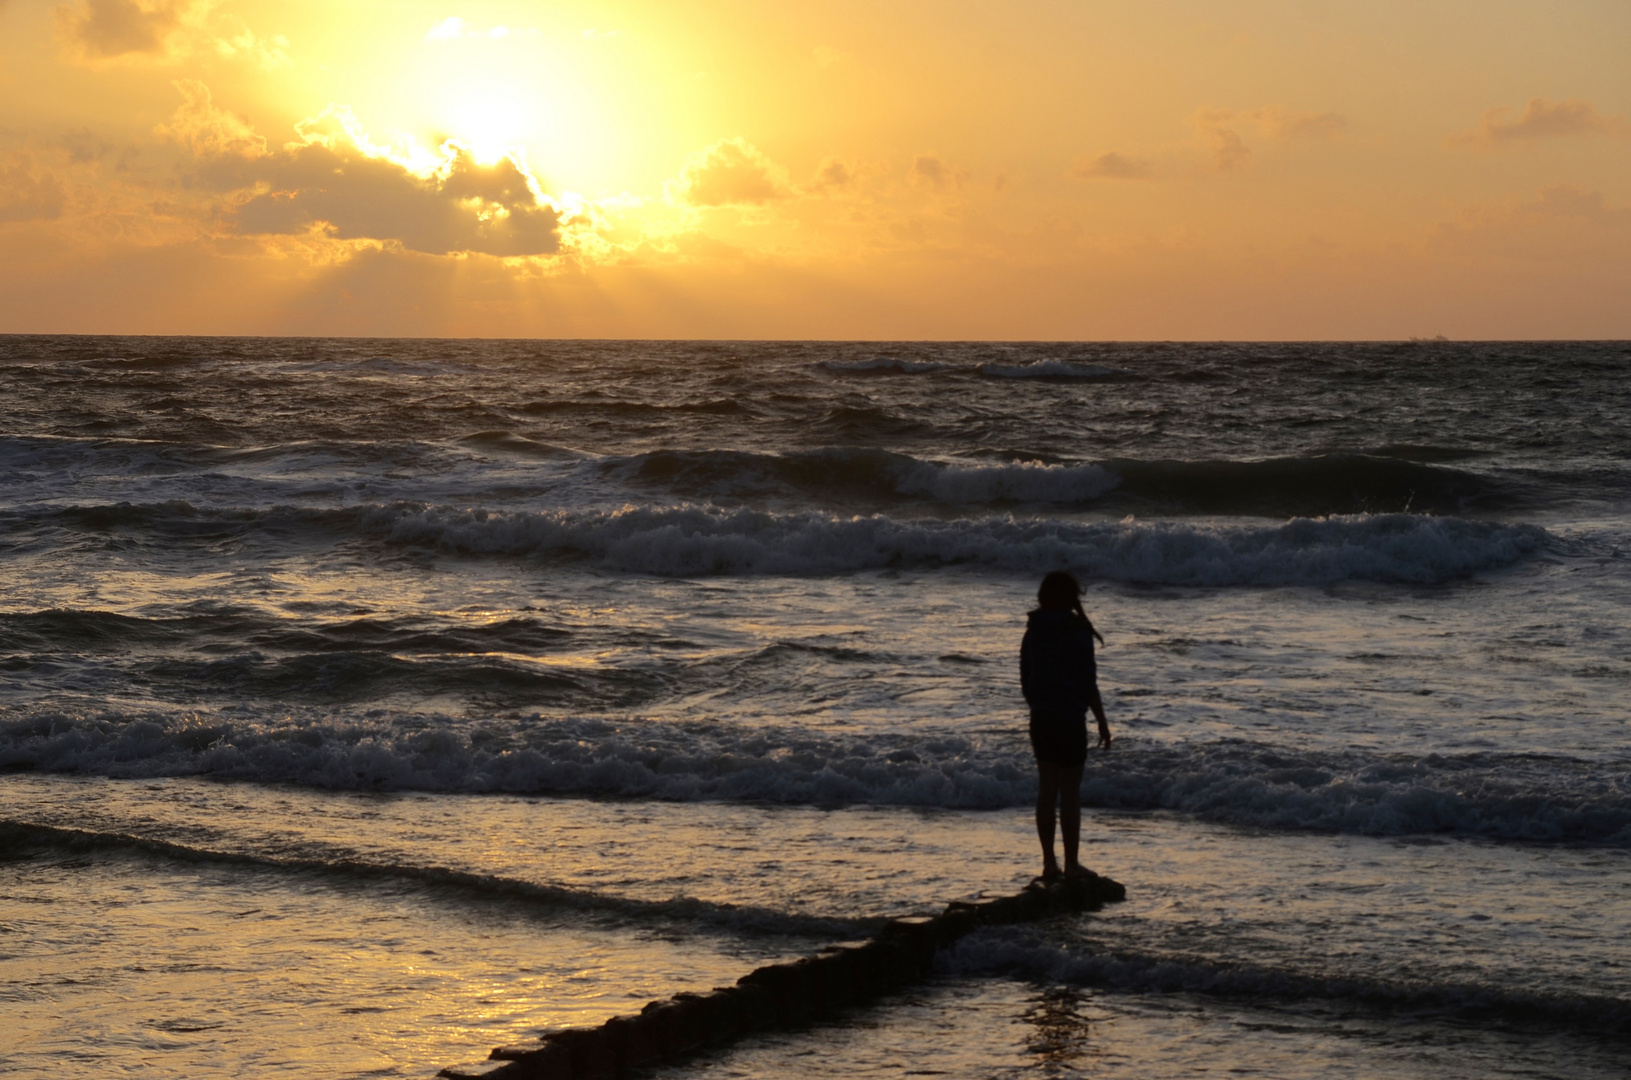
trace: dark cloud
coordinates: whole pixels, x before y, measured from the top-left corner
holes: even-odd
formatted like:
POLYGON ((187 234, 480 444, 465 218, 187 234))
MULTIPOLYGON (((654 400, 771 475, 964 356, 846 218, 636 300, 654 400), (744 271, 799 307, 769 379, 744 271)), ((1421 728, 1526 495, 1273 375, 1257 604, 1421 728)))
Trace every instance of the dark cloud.
POLYGON ((180 24, 180 4, 176 2, 139 3, 134 0, 88 0, 78 9, 58 8, 59 25, 66 37, 92 57, 109 58, 132 54, 159 54, 165 52, 168 37, 180 24))
POLYGON ((823 160, 817 170, 811 185, 816 190, 834 190, 848 187, 854 183, 856 178, 853 170, 841 160, 830 157, 823 160))
POLYGON ((239 235, 302 235, 317 230, 341 240, 368 239, 398 244, 407 250, 437 255, 472 252, 504 257, 554 254, 560 250, 560 210, 539 191, 535 180, 510 156, 485 164, 452 141, 414 168, 383 148, 371 145, 349 110, 332 108, 296 127, 302 139, 274 150, 243 120, 216 106, 207 87, 194 79, 175 83, 185 102, 158 132, 191 150, 194 158, 188 178, 192 186, 224 193, 232 207, 225 215, 229 230, 239 235))
POLYGON ((1074 171, 1079 176, 1086 178, 1121 179, 1146 179, 1153 175, 1153 169, 1149 163, 1141 159, 1130 158, 1115 152, 1109 152, 1079 163, 1074 171))
POLYGON ((936 155, 930 154, 920 154, 915 156, 908 172, 910 180, 915 184, 940 189, 960 186, 967 177, 967 173, 963 170, 955 168, 936 155))
POLYGON ((236 174, 242 185, 265 188, 238 207, 231 223, 242 234, 298 235, 319 226, 334 238, 396 241, 409 250, 433 254, 476 252, 499 256, 545 255, 560 251, 559 210, 536 194, 526 174, 508 157, 490 165, 479 164, 464 149, 453 147, 444 169, 424 177, 389 158, 367 154, 352 146, 317 142, 215 167, 216 176, 236 174))
POLYGON ((0 165, 0 223, 13 222, 55 220, 60 217, 66 204, 66 194, 60 182, 50 175, 35 176, 26 164, 17 163, 10 165, 0 165))

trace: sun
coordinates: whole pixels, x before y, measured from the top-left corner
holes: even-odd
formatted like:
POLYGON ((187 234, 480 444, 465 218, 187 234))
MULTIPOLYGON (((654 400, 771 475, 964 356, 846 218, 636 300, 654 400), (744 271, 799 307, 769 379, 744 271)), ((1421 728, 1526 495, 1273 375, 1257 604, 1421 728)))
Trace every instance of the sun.
POLYGON ((625 191, 672 165, 670 151, 658 158, 645 131, 670 131, 673 125, 652 117, 668 108, 669 99, 653 81, 662 66, 628 45, 633 36, 587 37, 575 17, 566 26, 533 26, 543 18, 538 5, 491 4, 485 18, 511 17, 503 24, 449 16, 394 40, 395 46, 324 70, 322 98, 346 104, 372 129, 434 148, 452 141, 485 165, 508 156, 527 161, 546 185, 579 190, 625 191))
POLYGON ((448 136, 465 146, 479 163, 489 164, 536 141, 543 134, 537 121, 540 110, 535 102, 530 109, 515 92, 493 84, 474 83, 451 87, 437 109, 439 124, 444 127, 448 136))

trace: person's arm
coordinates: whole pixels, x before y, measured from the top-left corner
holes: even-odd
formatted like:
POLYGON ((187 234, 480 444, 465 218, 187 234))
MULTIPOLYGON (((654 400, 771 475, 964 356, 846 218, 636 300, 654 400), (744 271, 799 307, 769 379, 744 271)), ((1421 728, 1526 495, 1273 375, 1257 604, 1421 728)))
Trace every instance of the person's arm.
POLYGON ((1029 705, 1032 694, 1032 677, 1031 636, 1028 630, 1022 639, 1020 665, 1022 695, 1029 705))
POLYGON ((1097 721, 1099 734, 1099 746, 1107 750, 1111 747, 1112 738, 1100 694, 1096 686, 1090 690, 1089 706, 1097 721))

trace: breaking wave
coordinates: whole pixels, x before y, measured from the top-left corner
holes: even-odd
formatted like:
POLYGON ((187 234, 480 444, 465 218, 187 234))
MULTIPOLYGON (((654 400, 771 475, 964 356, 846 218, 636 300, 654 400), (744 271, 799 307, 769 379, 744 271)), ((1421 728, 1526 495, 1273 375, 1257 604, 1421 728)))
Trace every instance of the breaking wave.
POLYGON ((358 530, 391 542, 422 544, 469 554, 580 555, 617 569, 666 576, 721 574, 821 574, 909 566, 959 565, 1033 574, 1064 565, 1089 578, 1134 583, 1203 586, 1323 584, 1355 579, 1433 584, 1512 564, 1542 549, 1549 537, 1542 528, 1400 514, 1295 520, 1276 526, 1252 527, 1174 523, 1072 523, 1001 518, 902 522, 880 515, 861 517, 684 507, 587 513, 491 513, 416 506, 393 506, 350 512, 358 530))
POLYGON ((949 974, 1005 974, 1126 993, 1186 993, 1255 1000, 1322 1001, 1411 1014, 1486 1021, 1493 1018, 1524 1027, 1538 1026, 1579 1028, 1597 1035, 1622 1036, 1631 1032, 1631 1002, 1601 995, 1511 991, 1507 988, 1469 983, 1391 980, 1331 974, 1315 974, 1246 965, 1133 953, 1092 954, 1041 941, 1022 930, 985 928, 964 938, 937 956, 937 968, 949 974))
MULTIPOLYGON (((380 711, 344 721, 314 713, 265 715, 144 712, 86 715, 43 713, 0 721, 0 767, 130 778, 189 775, 347 790, 408 790, 614 796, 680 801, 712 800, 831 806, 859 804, 977 809, 1023 808, 1035 799, 1035 768, 1023 738, 938 732, 843 737, 793 728, 757 728, 706 722, 531 718, 470 720, 380 711)), ((1449 834, 1505 841, 1564 841, 1631 847, 1631 764, 1615 768, 1566 757, 1516 754, 1404 755, 1302 752, 1237 741, 1141 746, 1135 737, 1109 755, 1090 756, 1083 783, 1083 804, 1104 809, 1173 811, 1201 820, 1252 827, 1382 836, 1449 834)))
POLYGON ((1455 512, 1513 504, 1518 491, 1468 471, 1381 455, 1337 454, 1244 461, 1113 459, 1090 463, 932 461, 883 450, 841 447, 779 454, 713 450, 664 450, 622 459, 606 459, 602 466, 611 476, 691 499, 816 498, 830 501, 857 500, 879 507, 904 500, 927 500, 949 505, 1015 504, 1116 507, 1147 512, 1290 516, 1361 512, 1455 512))
MULTIPOLYGON (((555 512, 498 511, 409 503, 325 509, 216 510, 174 502, 144 505, 123 504, 58 511, 54 516, 83 530, 146 528, 159 535, 216 540, 262 532, 280 536, 324 534, 427 547, 464 555, 586 559, 605 568, 660 576, 737 575, 817 575, 892 568, 954 566, 1028 574, 1066 567, 1089 579, 1130 583, 1212 587, 1320 585, 1350 580, 1436 584, 1512 565, 1557 543, 1538 526, 1397 513, 1304 518, 1263 526, 1177 522, 1081 522, 1014 517, 900 520, 883 515, 849 516, 808 511, 786 513, 689 505, 555 512)), ((1076 482, 1093 484, 1098 478, 1084 474, 1076 482)))
POLYGON ((360 859, 342 851, 323 857, 296 857, 245 850, 220 850, 128 833, 104 832, 0 819, 0 846, 11 853, 32 848, 80 853, 138 854, 189 863, 228 864, 284 872, 307 873, 358 880, 408 881, 444 892, 454 892, 472 898, 518 901, 546 909, 602 912, 643 919, 681 920, 739 932, 830 937, 851 935, 866 927, 866 921, 792 914, 772 908, 711 902, 685 896, 654 902, 601 892, 448 868, 360 859))
MULTIPOLYGON (((248 469, 256 478, 240 495, 282 482, 309 496, 314 478, 367 476, 401 485, 405 474, 450 490, 481 488, 480 467, 465 460, 470 453, 533 464, 534 471, 519 475, 523 484, 578 482, 612 495, 605 482, 640 491, 657 491, 669 499, 737 501, 767 499, 791 505, 828 505, 882 509, 904 503, 936 503, 948 506, 1036 505, 1128 510, 1142 513, 1298 516, 1364 512, 1460 513, 1508 508, 1603 488, 1605 478, 1585 471, 1520 481, 1422 460, 1420 452, 1339 453, 1245 460, 1111 458, 1092 462, 965 460, 925 457, 865 446, 833 446, 776 453, 718 449, 661 449, 634 455, 596 456, 498 428, 459 436, 456 451, 415 442, 314 440, 273 446, 233 447, 106 439, 0 438, 0 459, 22 499, 39 499, 66 478, 137 476, 145 486, 162 477, 184 499, 192 482, 222 495, 238 483, 228 475, 248 469)), ((833 409, 819 421, 839 437, 864 439, 886 430, 911 435, 921 423, 906 411, 848 406, 833 409)), ((504 472, 496 481, 513 487, 519 476, 504 472)))

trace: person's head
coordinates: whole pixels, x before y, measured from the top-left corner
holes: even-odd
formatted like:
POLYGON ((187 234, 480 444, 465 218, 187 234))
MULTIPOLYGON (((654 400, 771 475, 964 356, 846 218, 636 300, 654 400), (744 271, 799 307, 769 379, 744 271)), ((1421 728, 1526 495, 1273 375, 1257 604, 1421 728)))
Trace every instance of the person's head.
POLYGON ((1086 624, 1086 628, 1102 643, 1104 639, 1085 612, 1080 601, 1082 589, 1076 578, 1069 572, 1060 570, 1051 572, 1045 576, 1038 590, 1038 601, 1040 610, 1057 611, 1073 613, 1086 624))
POLYGON ((1039 607, 1044 610, 1050 610, 1082 613, 1080 601, 1081 587, 1075 576, 1066 571, 1057 570, 1047 574, 1042 581, 1037 594, 1039 607))

